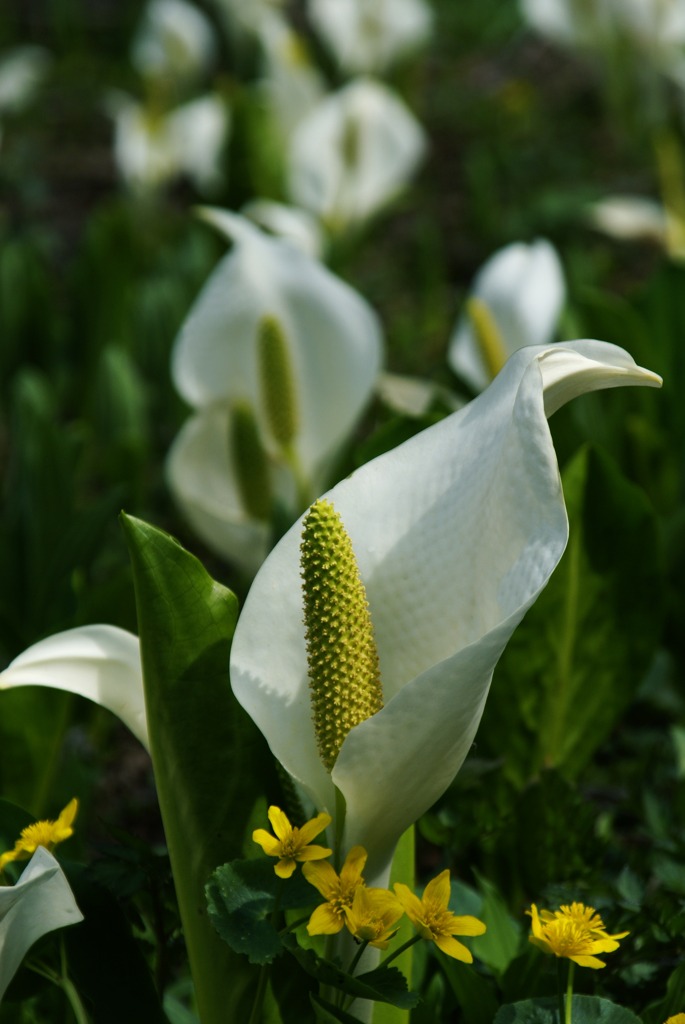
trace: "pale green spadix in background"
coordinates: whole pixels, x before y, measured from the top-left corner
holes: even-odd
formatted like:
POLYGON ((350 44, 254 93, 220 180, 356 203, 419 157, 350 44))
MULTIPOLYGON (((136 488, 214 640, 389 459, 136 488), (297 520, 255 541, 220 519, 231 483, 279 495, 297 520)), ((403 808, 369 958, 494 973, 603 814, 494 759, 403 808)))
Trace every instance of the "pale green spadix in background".
POLYGON ((546 345, 554 341, 559 318, 565 299, 566 289, 562 265, 556 250, 547 240, 538 239, 530 243, 514 242, 496 251, 481 267, 474 279, 464 312, 457 323, 449 343, 448 360, 451 367, 474 391, 481 391, 487 386, 513 352, 526 345, 546 345))
POLYGON ((301 521, 295 524, 269 555, 251 587, 237 626, 231 654, 231 681, 236 696, 262 731, 276 757, 305 790, 318 810, 337 815, 336 787, 345 799, 346 813, 340 855, 358 843, 368 851, 367 882, 384 884, 398 837, 442 795, 465 759, 478 727, 495 666, 516 625, 544 587, 563 552, 569 532, 556 459, 546 419, 564 403, 585 392, 625 385, 660 386, 660 377, 637 366, 624 349, 588 340, 543 347, 526 347, 515 353, 488 389, 463 409, 356 471, 324 495, 338 513, 351 542, 367 596, 383 686, 383 708, 349 729, 330 773, 321 760, 312 715, 300 576, 301 521))
POLYGON ((268 458, 269 497, 295 517, 326 484, 327 473, 370 397, 381 366, 382 334, 377 316, 361 296, 319 262, 284 239, 270 236, 244 218, 225 210, 203 210, 204 218, 235 242, 233 249, 217 266, 192 308, 175 343, 172 355, 172 376, 179 393, 196 410, 183 427, 171 449, 167 464, 167 479, 176 500, 198 534, 213 550, 253 574, 268 550, 272 527, 245 499, 245 481, 236 474, 232 452, 236 407, 251 410, 261 447, 268 458))

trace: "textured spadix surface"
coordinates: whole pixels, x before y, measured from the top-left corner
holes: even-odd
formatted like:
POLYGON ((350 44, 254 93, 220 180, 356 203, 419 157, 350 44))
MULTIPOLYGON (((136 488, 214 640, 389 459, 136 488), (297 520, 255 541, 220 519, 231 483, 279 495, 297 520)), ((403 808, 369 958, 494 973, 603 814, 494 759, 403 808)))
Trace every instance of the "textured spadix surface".
POLYGON ((347 807, 343 846, 362 845, 369 851, 368 878, 382 879, 399 835, 442 794, 460 767, 475 736, 495 666, 516 625, 544 586, 564 551, 568 529, 557 463, 546 418, 569 399, 588 391, 629 384, 659 386, 659 377, 638 367, 624 350, 595 340, 519 350, 487 390, 463 409, 362 468, 327 493, 351 538, 368 598, 379 656, 385 707, 348 733, 330 776, 317 753, 309 695, 299 566, 301 522, 296 524, 269 555, 251 588, 236 630, 231 657, 233 691, 264 734, 274 754, 310 795, 318 809, 335 815, 334 784, 343 793, 347 807))
POLYGON ((0 675, 0 690, 29 685, 47 687, 67 691, 84 697, 111 711, 123 721, 144 746, 148 747, 148 741, 139 642, 136 636, 120 628, 107 625, 90 625, 61 632, 38 642, 16 657, 0 675))
POLYGON ((0 886, 0 1002, 24 956, 36 941, 49 932, 83 920, 65 876, 55 858, 45 848, 39 847, 14 886, 0 886))

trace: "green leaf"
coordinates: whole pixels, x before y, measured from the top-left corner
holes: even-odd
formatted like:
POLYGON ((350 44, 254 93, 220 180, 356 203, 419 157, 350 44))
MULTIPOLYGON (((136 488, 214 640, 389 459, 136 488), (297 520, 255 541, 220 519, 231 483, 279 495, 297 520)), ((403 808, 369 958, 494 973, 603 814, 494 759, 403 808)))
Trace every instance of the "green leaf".
POLYGON ((298 870, 290 879, 281 879, 274 873, 273 861, 259 860, 236 860, 222 866, 213 873, 206 888, 210 920, 223 939, 236 952, 247 955, 251 963, 263 965, 271 962, 284 948, 276 923, 272 919, 273 911, 312 906, 319 901, 315 890, 298 870))
POLYGON ((101 1024, 118 1024, 122 1021, 132 1024, 166 1024, 167 1019, 162 1009, 144 958, 116 898, 89 878, 87 869, 66 862, 63 866, 84 920, 77 925, 66 929, 63 934, 68 957, 70 975, 93 1020, 101 1024))
POLYGON ((254 803, 265 787, 265 773, 270 770, 271 758, 254 725, 234 699, 228 680, 229 652, 237 615, 237 601, 232 593, 211 579, 199 562, 167 534, 131 517, 121 516, 133 567, 151 750, 159 799, 202 1024, 225 1024, 226 1018, 241 1019, 237 1004, 254 981, 250 967, 221 941, 208 918, 204 888, 213 869, 240 853, 245 828, 254 803))
POLYGON ((478 916, 486 925, 487 931, 482 935, 476 936, 469 941, 469 946, 475 956, 496 972, 503 972, 520 950, 521 938, 521 930, 519 925, 510 915, 497 889, 488 881, 478 876, 478 882, 483 895, 483 902, 478 916))
MULTIPOLYGON (((637 1024, 641 1019, 627 1009, 608 1000, 592 996, 574 995, 572 1005, 572 1016, 573 1024, 637 1024)), ((506 1004, 499 1009, 492 1024, 558 1024, 557 1000, 552 998, 526 1000, 512 1004, 506 1004)))
POLYGON ((307 973, 324 985, 330 986, 361 999, 386 1002, 398 1007, 410 1009, 420 1001, 418 995, 407 990, 407 984, 403 974, 396 967, 382 967, 358 976, 351 976, 335 964, 316 955, 313 950, 300 948, 291 935, 284 939, 284 944, 290 950, 307 973))
POLYGON ((570 540, 565 554, 549 584, 513 636, 501 660, 479 734, 479 743, 494 757, 506 752, 505 770, 520 787, 544 768, 556 767, 571 779, 577 777, 625 710, 644 677, 661 630, 663 581, 659 565, 655 515, 641 491, 624 478, 605 453, 586 447, 574 458, 562 476, 570 523, 570 540))
POLYGON ((463 963, 438 952, 438 958, 448 982, 460 1007, 464 1024, 491 1024, 499 1004, 492 986, 487 980, 474 966, 463 963))
POLYGON ((647 1024, 661 1024, 671 1016, 683 1011, 685 1003, 685 963, 681 963, 671 974, 667 983, 665 997, 657 1002, 650 1004, 642 1014, 643 1021, 647 1024))
POLYGON ((317 1024, 360 1024, 360 1019, 349 1014, 320 997, 310 994, 311 1003, 315 1010, 317 1024))

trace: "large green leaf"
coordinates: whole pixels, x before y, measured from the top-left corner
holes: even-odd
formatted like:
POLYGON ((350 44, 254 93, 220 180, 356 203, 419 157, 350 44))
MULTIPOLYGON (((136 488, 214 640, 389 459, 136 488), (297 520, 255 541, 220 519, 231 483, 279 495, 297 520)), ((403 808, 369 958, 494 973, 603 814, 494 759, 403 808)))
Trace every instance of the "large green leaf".
MULTIPOLYGON (((639 1024, 640 1018, 627 1009, 608 1000, 592 996, 574 995, 572 1005, 572 1024, 639 1024)), ((557 1000, 544 998, 526 1000, 512 1004, 502 1005, 494 1018, 494 1024, 558 1024, 557 1000)))
POLYGON ((167 534, 131 517, 121 516, 133 567, 139 625, 149 734, 157 788, 202 1024, 225 1024, 225 1020, 242 1018, 238 1005, 253 981, 251 968, 220 939, 208 919, 204 889, 212 870, 241 853, 245 829, 256 799, 265 791, 265 773, 271 770, 271 758, 257 730, 233 697, 228 678, 229 651, 237 616, 237 600, 231 592, 211 579, 199 562, 167 534))
POLYGON ((662 576, 660 572, 654 513, 640 490, 624 478, 609 457, 592 448, 583 449, 572 461, 562 476, 570 523, 570 537, 567 549, 549 584, 514 635, 498 667, 478 740, 493 755, 506 758, 506 770, 520 786, 545 767, 555 767, 572 779, 582 770, 625 710, 645 674, 657 644, 662 620, 662 576))

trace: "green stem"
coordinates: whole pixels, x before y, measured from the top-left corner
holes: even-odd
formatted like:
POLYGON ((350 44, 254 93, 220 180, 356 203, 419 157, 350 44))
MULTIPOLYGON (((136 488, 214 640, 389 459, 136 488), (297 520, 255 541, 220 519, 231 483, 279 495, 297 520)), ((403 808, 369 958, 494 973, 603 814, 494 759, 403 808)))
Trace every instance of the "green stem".
POLYGON ((367 947, 368 943, 368 940, 363 940, 360 945, 351 962, 347 972, 349 975, 353 975, 355 969, 367 947))
POLYGON ((256 992, 249 1020, 249 1024, 261 1024, 263 1017, 263 1005, 266 992, 269 973, 269 965, 261 965, 256 992))
POLYGON ((296 491, 296 500, 299 512, 304 512, 311 504, 315 496, 312 491, 311 483, 305 475, 303 471, 300 459, 293 445, 290 444, 282 448, 282 452, 284 459, 292 474, 295 483, 296 491))
POLYGON ((420 934, 416 934, 408 940, 392 953, 384 960, 380 963, 379 967, 385 967, 391 963, 395 959, 421 939, 420 934))
POLYGON ((566 979, 565 976, 565 969, 566 965, 563 958, 557 958, 557 987, 558 1009, 558 1024, 562 1024, 565 1019, 564 988, 566 979))
POLYGON ((573 961, 569 961, 567 983, 566 995, 565 1016, 564 1020, 566 1024, 572 1024, 573 983, 575 964, 573 961))

